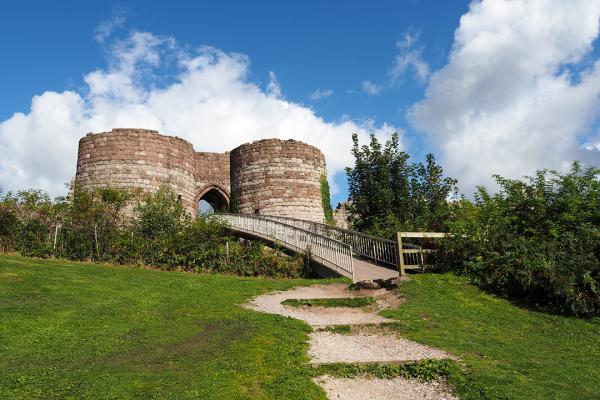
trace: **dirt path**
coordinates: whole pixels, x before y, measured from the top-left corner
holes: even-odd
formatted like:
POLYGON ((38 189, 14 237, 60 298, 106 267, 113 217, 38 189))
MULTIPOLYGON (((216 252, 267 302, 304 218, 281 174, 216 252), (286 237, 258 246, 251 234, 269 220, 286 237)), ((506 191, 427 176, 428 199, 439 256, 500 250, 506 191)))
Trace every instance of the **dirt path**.
POLYGON ((333 284, 331 285, 319 285, 308 287, 299 287, 286 291, 260 296, 250 301, 246 307, 254 310, 291 317, 302 320, 314 327, 325 326, 367 324, 374 324, 388 322, 392 322, 392 320, 382 317, 374 313, 366 313, 360 309, 337 307, 333 309, 325 307, 294 307, 281 305, 281 302, 288 299, 344 298, 349 297, 356 297, 357 293, 348 291, 346 284, 333 284))
MULTIPOLYGON (((314 328, 320 328, 339 325, 352 325, 356 327, 368 324, 379 324, 393 321, 378 315, 382 309, 399 306, 402 301, 394 292, 385 289, 352 291, 344 284, 332 284, 307 287, 299 287, 286 291, 259 296, 250 301, 245 307, 258 311, 287 316, 305 321, 314 328), (289 299, 345 298, 370 296, 376 299, 376 305, 363 308, 331 307, 301 307, 285 306, 280 303, 289 299)), ((312 364, 340 363, 392 363, 435 358, 455 358, 446 352, 405 339, 381 329, 358 329, 354 333, 354 327, 352 332, 347 334, 335 333, 324 330, 317 330, 310 334, 309 351, 312 364)), ((314 380, 326 390, 329 399, 346 400, 364 399, 377 400, 455 400, 446 385, 438 382, 422 382, 418 380, 401 378, 385 379, 377 379, 364 376, 353 379, 322 376, 314 380)))
POLYGON ((456 400, 456 398, 448 393, 449 389, 446 385, 435 382, 423 382, 413 379, 395 378, 391 379, 365 378, 336 378, 326 376, 315 379, 316 383, 323 387, 329 399, 352 400, 380 400, 456 400))
POLYGON ((374 362, 381 363, 385 362, 392 363, 415 360, 452 358, 451 354, 390 334, 339 334, 323 331, 321 332, 313 332, 310 336, 310 348, 309 353, 314 364, 335 363, 343 362, 348 363, 365 363, 374 362))

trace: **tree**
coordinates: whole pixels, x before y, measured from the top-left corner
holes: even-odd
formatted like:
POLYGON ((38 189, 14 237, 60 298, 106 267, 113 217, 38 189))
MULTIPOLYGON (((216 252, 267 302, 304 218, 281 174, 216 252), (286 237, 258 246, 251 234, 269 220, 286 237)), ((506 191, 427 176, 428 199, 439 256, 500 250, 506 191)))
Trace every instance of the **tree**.
POLYGON ((377 235, 391 237, 397 230, 443 230, 448 212, 447 200, 455 191, 456 180, 443 176, 443 169, 437 164, 433 155, 427 154, 425 163, 409 163, 410 156, 405 152, 400 150, 399 137, 395 132, 383 146, 375 136, 371 134, 369 145, 359 146, 357 133, 352 136, 353 144, 352 153, 355 159, 355 167, 346 169, 349 186, 349 204, 350 222, 355 229, 377 235))
POLYGON ((155 193, 147 193, 135 208, 137 216, 136 225, 134 230, 136 235, 143 240, 143 254, 149 264, 154 265, 165 263, 167 259, 172 260, 175 256, 174 252, 175 246, 174 242, 178 239, 180 233, 184 228, 190 224, 191 217, 185 210, 172 188, 166 185, 162 185, 155 193))
POLYGON ((429 230, 436 231, 445 229, 449 211, 448 198, 453 195, 456 196, 457 192, 456 188, 457 180, 443 176, 443 170, 441 166, 437 164, 432 154, 427 154, 425 164, 419 163, 414 165, 414 177, 410 194, 412 201, 412 208, 413 226, 420 226, 427 227, 429 230))
POLYGON ((111 254, 114 237, 124 223, 123 218, 123 213, 124 209, 130 201, 133 194, 129 190, 117 188, 105 187, 107 188, 95 188, 89 191, 83 190, 75 190, 72 211, 72 228, 80 234, 76 234, 78 241, 82 242, 86 232, 92 247, 89 254, 90 258, 97 260, 105 259, 111 254))

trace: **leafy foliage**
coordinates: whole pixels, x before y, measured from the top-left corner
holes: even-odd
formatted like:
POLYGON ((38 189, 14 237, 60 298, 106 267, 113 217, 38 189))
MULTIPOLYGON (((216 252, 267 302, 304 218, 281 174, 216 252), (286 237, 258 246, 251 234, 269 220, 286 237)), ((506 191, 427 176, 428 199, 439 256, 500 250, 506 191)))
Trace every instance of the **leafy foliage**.
POLYGON ((445 252, 441 264, 456 271, 468 274, 474 282, 496 293, 555 311, 582 316, 600 315, 600 169, 583 169, 579 163, 574 163, 569 173, 563 174, 553 171, 540 171, 534 176, 519 180, 496 177, 500 190, 494 195, 480 187, 473 204, 465 198, 453 206, 449 227, 452 235, 444 244, 445 252))
POLYGON ((456 180, 444 176, 442 168, 437 164, 432 154, 427 154, 425 163, 409 163, 409 155, 399 149, 399 139, 396 133, 383 146, 373 134, 368 145, 358 146, 358 136, 354 133, 352 153, 355 159, 355 167, 346 169, 349 186, 349 211, 352 225, 355 229, 378 236, 391 237, 399 230, 444 230, 449 209, 447 199, 456 192, 456 180))
POLYGON ((0 249, 4 252, 18 252, 24 255, 45 258, 51 257, 154 266, 167 270, 180 269, 199 272, 219 272, 250 276, 297 277, 307 275, 308 271, 302 257, 290 257, 277 249, 269 249, 257 242, 238 242, 227 235, 226 226, 214 218, 192 218, 184 209, 170 187, 164 186, 154 193, 143 193, 114 188, 98 188, 88 191, 75 189, 72 201, 60 198, 53 201, 44 192, 31 190, 0 196, 0 249))

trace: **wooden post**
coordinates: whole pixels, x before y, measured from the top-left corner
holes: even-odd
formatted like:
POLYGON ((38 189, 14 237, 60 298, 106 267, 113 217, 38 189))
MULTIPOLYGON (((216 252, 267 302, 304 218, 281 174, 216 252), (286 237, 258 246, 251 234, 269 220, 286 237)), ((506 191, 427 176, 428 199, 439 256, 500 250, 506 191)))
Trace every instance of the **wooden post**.
POLYGON ((59 224, 58 223, 55 227, 55 231, 53 245, 53 253, 55 253, 57 244, 57 237, 59 228, 59 224))
POLYGON ((229 241, 227 241, 226 244, 226 260, 228 266, 229 264, 229 241))
POLYGON ((401 233, 397 231, 397 239, 398 257, 398 261, 399 275, 404 277, 405 273, 404 260, 403 249, 401 233))

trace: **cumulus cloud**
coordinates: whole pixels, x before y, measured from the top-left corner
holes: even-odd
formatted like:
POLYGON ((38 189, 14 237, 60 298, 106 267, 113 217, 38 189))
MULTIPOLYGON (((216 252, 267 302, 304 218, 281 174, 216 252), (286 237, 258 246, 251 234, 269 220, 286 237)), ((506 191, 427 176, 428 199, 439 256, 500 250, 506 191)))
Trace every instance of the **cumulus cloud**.
POLYGON ((333 90, 329 89, 324 90, 318 89, 314 91, 310 94, 310 96, 311 100, 316 101, 321 99, 330 97, 333 93, 333 90))
POLYGON ((17 113, 0 123, 0 186, 7 190, 27 188, 43 188, 55 195, 65 194, 64 183, 74 177, 78 139, 88 132, 101 132, 117 127, 131 127, 155 129, 165 134, 175 135, 190 140, 198 151, 227 151, 245 142, 270 137, 298 139, 321 148, 326 156, 332 189, 336 189, 331 177, 353 162, 350 152, 352 132, 357 132, 364 141, 371 131, 384 140, 397 130, 388 124, 377 125, 372 121, 354 121, 348 118, 330 122, 324 120, 307 107, 285 100, 275 74, 271 74, 266 90, 248 80, 249 60, 245 55, 225 52, 211 47, 202 47, 193 51, 186 50, 172 39, 135 31, 128 37, 109 46, 111 56, 106 67, 89 72, 84 77, 85 89, 81 91, 46 92, 34 97, 28 113, 17 113), (166 63, 175 63, 176 78, 164 83, 159 73, 166 63))
POLYGON ((598 164, 600 155, 593 139, 587 139, 591 127, 598 118, 600 89, 600 61, 590 60, 594 42, 599 35, 600 2, 593 0, 566 2, 559 0, 485 0, 473 2, 467 14, 463 15, 457 29, 447 65, 431 75, 424 98, 410 109, 408 116, 413 125, 428 136, 431 142, 441 148, 444 164, 449 172, 461 180, 461 186, 468 191, 478 184, 492 184, 492 173, 516 178, 540 168, 565 168, 574 158, 598 164))
POLYGON ((381 91, 382 90, 382 86, 376 84, 368 80, 362 82, 361 87, 364 92, 370 95, 374 96, 378 95, 381 91))
POLYGON ((407 72, 411 71, 419 82, 426 82, 430 74, 430 69, 428 64, 423 60, 422 55, 423 47, 417 47, 416 45, 419 38, 419 32, 415 32, 410 30, 404 33, 402 40, 398 41, 396 45, 398 52, 395 58, 393 67, 389 70, 388 74, 392 82, 395 83, 404 76, 407 72))

